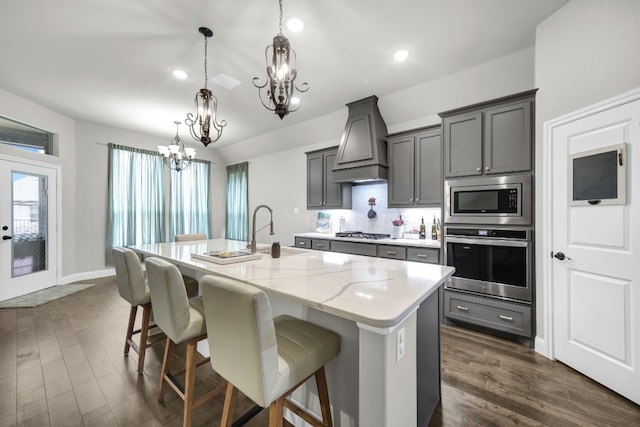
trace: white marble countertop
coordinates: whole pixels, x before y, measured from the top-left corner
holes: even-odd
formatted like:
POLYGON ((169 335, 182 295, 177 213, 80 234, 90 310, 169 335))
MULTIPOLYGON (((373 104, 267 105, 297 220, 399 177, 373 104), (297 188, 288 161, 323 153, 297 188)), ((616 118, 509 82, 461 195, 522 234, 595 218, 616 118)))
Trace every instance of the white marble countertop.
POLYGON ((270 255, 270 245, 259 245, 257 249, 265 254, 259 259, 224 265, 197 260, 191 257, 191 252, 230 251, 244 249, 247 242, 217 239, 190 242, 147 244, 130 247, 135 251, 146 256, 159 256, 180 265, 195 269, 204 274, 215 274, 234 278, 256 286, 264 290, 289 297, 307 306, 376 328, 386 328, 395 326, 411 313, 455 271, 452 267, 430 264, 311 250, 288 247, 281 247, 282 257, 274 259, 270 255))
POLYGON ((303 233, 298 233, 294 234, 294 237, 299 237, 317 239, 322 239, 344 241, 350 241, 362 243, 376 244, 393 245, 402 246, 423 247, 439 249, 441 248, 441 242, 437 240, 426 239, 422 240, 418 239, 394 239, 390 238, 382 239, 372 239, 352 238, 336 237, 334 233, 305 232, 303 233))

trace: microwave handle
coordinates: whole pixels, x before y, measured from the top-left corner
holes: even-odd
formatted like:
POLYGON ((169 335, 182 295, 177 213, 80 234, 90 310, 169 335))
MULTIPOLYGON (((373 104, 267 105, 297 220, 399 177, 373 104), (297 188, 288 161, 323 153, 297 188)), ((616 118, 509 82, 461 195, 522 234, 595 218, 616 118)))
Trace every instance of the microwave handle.
POLYGON ((529 241, 521 240, 493 239, 480 237, 476 238, 454 237, 444 235, 445 243, 457 243, 477 245, 494 246, 519 247, 527 247, 530 243, 529 241))

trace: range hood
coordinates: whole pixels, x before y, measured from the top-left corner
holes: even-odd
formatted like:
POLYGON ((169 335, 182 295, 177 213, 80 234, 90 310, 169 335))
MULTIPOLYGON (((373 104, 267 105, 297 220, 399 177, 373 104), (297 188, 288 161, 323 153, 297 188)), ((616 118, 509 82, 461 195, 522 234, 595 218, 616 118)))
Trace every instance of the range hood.
POLYGON ((386 181, 388 177, 387 147, 385 139, 387 135, 387 127, 379 111, 377 104, 378 98, 373 95, 366 98, 346 104, 349 110, 347 122, 338 149, 333 169, 333 181, 339 183, 361 183, 381 181, 386 181))

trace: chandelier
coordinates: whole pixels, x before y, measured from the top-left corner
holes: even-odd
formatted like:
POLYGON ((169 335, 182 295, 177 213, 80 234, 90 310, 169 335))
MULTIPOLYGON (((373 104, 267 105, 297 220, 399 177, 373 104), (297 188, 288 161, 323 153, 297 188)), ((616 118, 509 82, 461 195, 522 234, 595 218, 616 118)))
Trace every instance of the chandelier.
POLYGON ((268 80, 263 85, 258 77, 253 77, 253 85, 258 88, 260 99, 264 107, 278 115, 282 119, 291 112, 297 111, 302 104, 302 94, 308 90, 308 84, 304 81, 299 88, 296 83, 297 71, 295 67, 296 55, 288 40, 282 33, 282 19, 283 13, 282 0, 279 0, 280 13, 279 18, 279 32, 273 39, 273 44, 267 46, 265 50, 266 69, 268 80), (266 101, 262 89, 266 88, 266 101))
POLYGON ((205 147, 210 143, 220 140, 223 128, 228 124, 224 119, 218 124, 217 117, 217 99, 207 87, 208 78, 207 71, 207 39, 213 36, 213 32, 208 28, 200 26, 199 31, 204 37, 204 67, 205 75, 204 88, 200 89, 195 96, 194 103, 196 110, 195 116, 188 112, 185 122, 189 127, 191 135, 194 139, 203 143, 205 147))
POLYGON ((169 146, 158 146, 158 150, 163 157, 164 164, 171 169, 179 172, 190 167, 195 156, 195 148, 185 148, 183 143, 178 134, 178 129, 181 122, 179 121, 173 121, 176 125, 176 134, 169 146))

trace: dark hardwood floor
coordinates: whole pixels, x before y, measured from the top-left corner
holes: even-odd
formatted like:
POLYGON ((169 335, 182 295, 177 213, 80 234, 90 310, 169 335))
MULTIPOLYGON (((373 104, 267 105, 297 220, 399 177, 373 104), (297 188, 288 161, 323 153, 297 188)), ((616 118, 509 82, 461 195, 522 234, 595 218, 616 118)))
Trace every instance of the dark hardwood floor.
MULTIPOLYGON (((156 401, 162 346, 149 349, 143 377, 136 374, 137 354, 133 351, 128 358, 122 356, 129 306, 119 297, 114 277, 90 280, 95 287, 33 309, 0 309, 0 426, 180 426, 182 418, 182 401, 169 389, 162 405, 156 401)), ((640 426, 640 407, 559 363, 551 361, 519 344, 457 327, 442 326, 442 398, 430 426, 492 426, 515 425, 584 426, 640 426)), ((194 426, 218 426, 222 407, 222 398, 217 398, 194 411, 194 426)), ((197 370, 197 391, 201 393, 219 384, 222 380, 207 364, 197 370)), ((267 426, 267 414, 264 410, 247 426, 267 426)), ((241 395, 237 414, 253 405, 241 395)))

